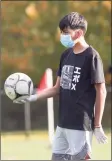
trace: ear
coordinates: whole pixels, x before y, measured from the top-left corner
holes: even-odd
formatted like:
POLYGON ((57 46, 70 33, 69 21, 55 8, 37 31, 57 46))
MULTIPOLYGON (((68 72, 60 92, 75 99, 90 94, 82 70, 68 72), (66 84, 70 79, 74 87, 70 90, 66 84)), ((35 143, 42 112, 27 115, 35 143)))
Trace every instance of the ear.
POLYGON ((76 31, 74 36, 76 36, 74 38, 76 39, 83 35, 83 31, 80 29, 76 31))

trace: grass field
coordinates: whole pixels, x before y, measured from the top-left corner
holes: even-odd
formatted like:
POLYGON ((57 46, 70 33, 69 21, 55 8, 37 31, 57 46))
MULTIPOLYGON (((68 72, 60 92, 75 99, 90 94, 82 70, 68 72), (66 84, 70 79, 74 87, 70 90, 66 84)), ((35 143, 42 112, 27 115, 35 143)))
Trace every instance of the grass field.
MULTIPOLYGON (((22 133, 16 134, 18 133, 8 134, 2 134, 1 139, 1 159, 4 160, 50 160, 51 158, 51 148, 49 144, 48 137, 48 135, 46 131, 38 131, 31 133, 29 137, 24 137, 26 136, 22 133)), ((103 145, 99 145, 96 141, 94 137, 93 139, 93 155, 92 159, 95 160, 111 160, 111 137, 110 132, 107 132, 108 140, 108 144, 103 145)))

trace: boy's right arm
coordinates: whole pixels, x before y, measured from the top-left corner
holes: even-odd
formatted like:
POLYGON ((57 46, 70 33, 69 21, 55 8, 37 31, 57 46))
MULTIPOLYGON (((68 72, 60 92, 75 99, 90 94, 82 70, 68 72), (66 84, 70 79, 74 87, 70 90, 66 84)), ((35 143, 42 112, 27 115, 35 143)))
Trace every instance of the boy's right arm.
POLYGON ((49 88, 48 88, 37 93, 37 100, 40 99, 53 97, 57 95, 58 93, 59 95, 60 83, 60 77, 57 77, 56 83, 53 87, 49 88))
POLYGON ((59 94, 60 84, 60 78, 58 75, 56 82, 56 83, 53 87, 49 88, 46 89, 36 93, 37 94, 32 95, 28 98, 27 99, 23 99, 22 97, 13 101, 15 103, 25 103, 27 101, 31 102, 41 99, 53 97, 59 94))

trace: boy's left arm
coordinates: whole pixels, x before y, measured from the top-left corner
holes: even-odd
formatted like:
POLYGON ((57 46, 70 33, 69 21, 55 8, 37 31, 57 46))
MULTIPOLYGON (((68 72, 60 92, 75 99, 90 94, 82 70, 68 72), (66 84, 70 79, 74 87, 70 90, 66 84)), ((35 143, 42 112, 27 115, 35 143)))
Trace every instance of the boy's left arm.
POLYGON ((107 137, 106 137, 101 124, 104 110, 106 95, 105 79, 104 75, 103 64, 102 60, 99 54, 97 52, 96 56, 95 53, 92 58, 91 69, 91 83, 95 85, 96 93, 95 109, 94 122, 94 134, 99 143, 105 143, 107 141, 107 137))
POLYGON ((106 90, 105 83, 97 83, 99 84, 95 84, 96 91, 96 95, 95 110, 95 117, 94 126, 96 127, 100 127, 101 125, 101 123, 103 115, 105 103, 106 95, 107 94, 106 90))
POLYGON ((99 143, 105 143, 107 142, 107 138, 104 132, 101 124, 104 110, 105 104, 106 94, 107 94, 106 90, 105 83, 97 83, 96 85, 95 83, 96 93, 96 97, 95 108, 95 112, 94 127, 94 133, 96 137, 96 139, 97 139, 99 143))

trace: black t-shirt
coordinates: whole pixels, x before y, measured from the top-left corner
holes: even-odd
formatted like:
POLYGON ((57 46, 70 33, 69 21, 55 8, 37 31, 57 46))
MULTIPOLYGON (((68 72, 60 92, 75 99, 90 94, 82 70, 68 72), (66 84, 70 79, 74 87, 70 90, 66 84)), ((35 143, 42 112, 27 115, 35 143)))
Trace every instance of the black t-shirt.
POLYGON ((94 118, 94 107, 96 95, 96 91, 94 85, 96 83, 101 83, 105 82, 102 61, 98 53, 94 48, 90 46, 86 50, 81 53, 75 55, 72 48, 67 49, 63 54, 62 54, 58 71, 58 76, 62 77, 61 78, 60 83, 59 104, 59 117, 58 126, 64 128, 80 130, 86 130, 90 131, 93 130, 94 118))

